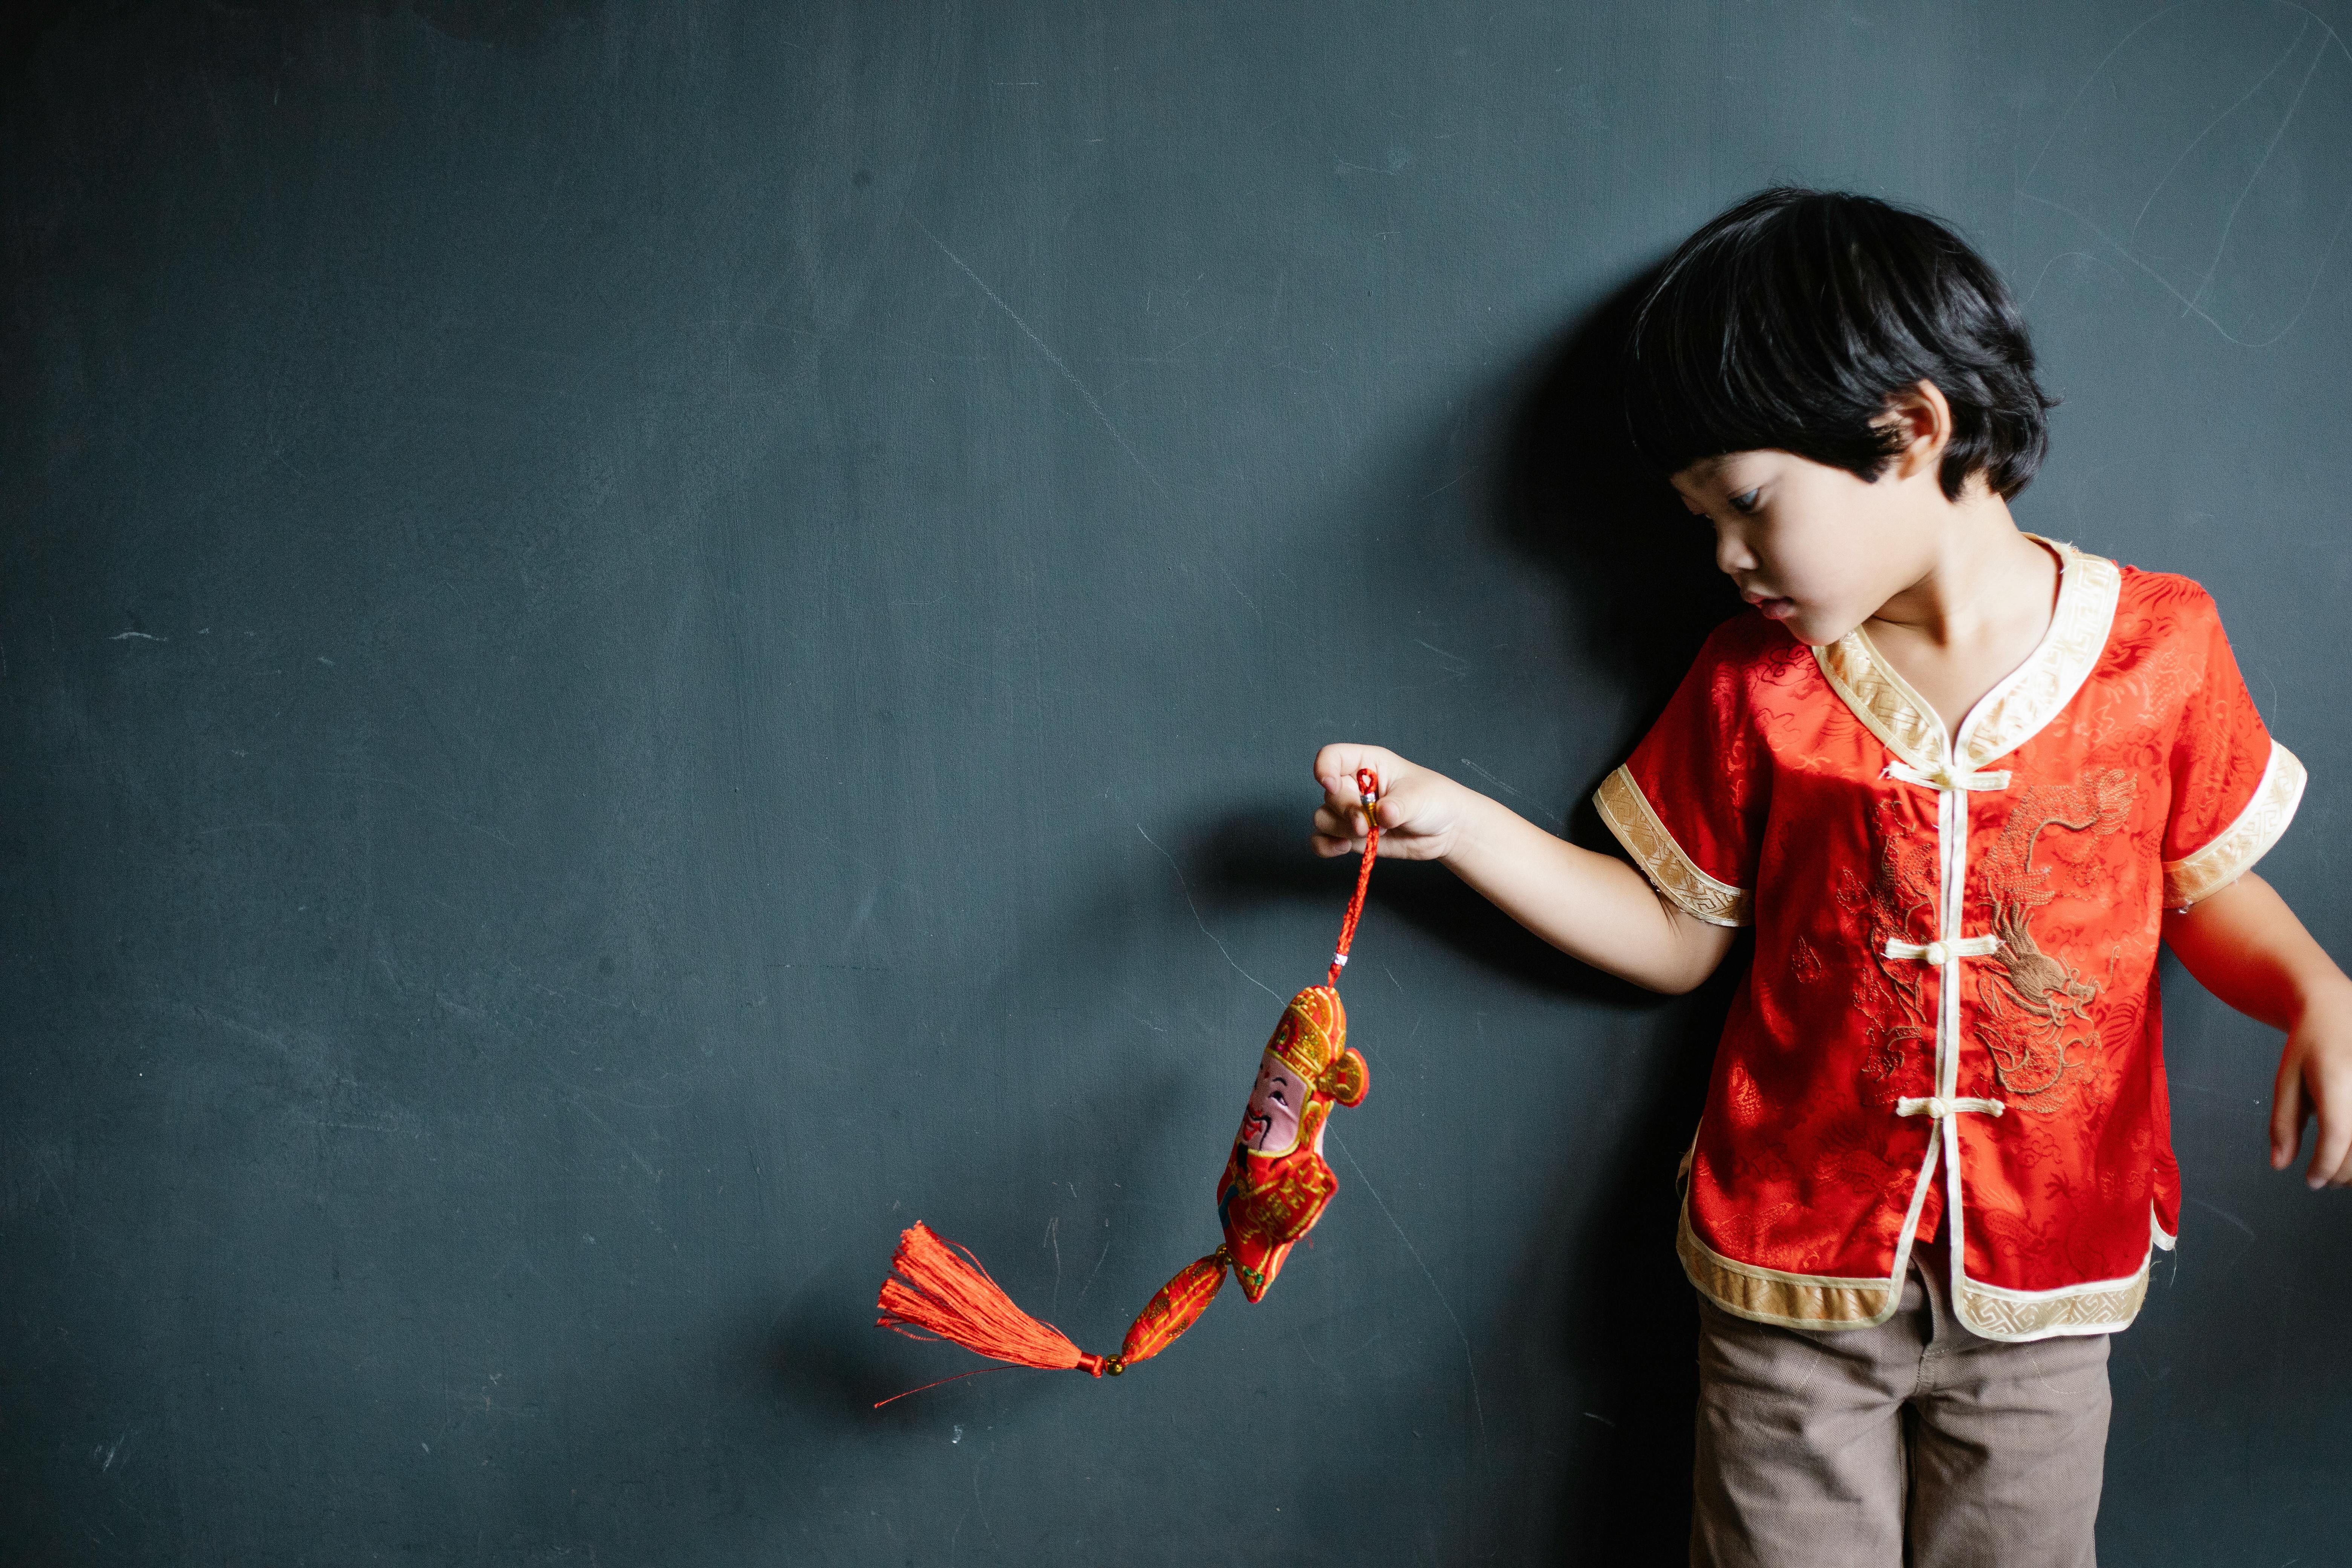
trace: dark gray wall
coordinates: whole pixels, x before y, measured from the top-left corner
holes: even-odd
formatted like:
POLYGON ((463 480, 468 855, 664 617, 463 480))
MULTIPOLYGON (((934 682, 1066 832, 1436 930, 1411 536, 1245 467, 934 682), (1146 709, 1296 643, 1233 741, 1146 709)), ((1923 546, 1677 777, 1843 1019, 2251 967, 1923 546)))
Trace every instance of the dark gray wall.
MULTIPOLYGON (((1279 1000, 1320 973, 1348 879, 1303 847, 1318 742, 1377 739, 1581 834, 1578 807, 1727 602, 1690 523, 1584 439, 1609 299, 1731 197, 1789 178, 1924 203, 1971 233, 2025 299, 2062 409, 2025 524, 2212 587, 2266 716, 2314 772, 2302 819, 2264 869, 2336 951, 2348 951, 2343 699, 2352 80, 2340 4, 1755 3, 959 5, 68 5, 19 20, 0 99, 0 1556, 27 1563, 1670 1562, 1685 1521, 1692 1310, 1670 1252, 1671 1189, 1723 993, 1667 1004, 1583 973, 1486 914, 1440 870, 1383 868, 1347 993, 1375 1087, 1330 1142, 1344 1190, 1264 1306, 1226 1300, 1166 1358, 1118 1383, 1007 1371, 872 1409, 874 1400, 978 1363, 869 1326, 896 1230, 919 1215, 980 1251, 1019 1299, 1104 1351, 1159 1281, 1216 1238, 1209 1191, 1279 1000)), ((2186 1235, 2118 1352, 2104 1550, 2131 1564, 2336 1563, 2352 1448, 2352 1213, 2262 1163, 2275 1039, 2167 980, 2186 1235)))

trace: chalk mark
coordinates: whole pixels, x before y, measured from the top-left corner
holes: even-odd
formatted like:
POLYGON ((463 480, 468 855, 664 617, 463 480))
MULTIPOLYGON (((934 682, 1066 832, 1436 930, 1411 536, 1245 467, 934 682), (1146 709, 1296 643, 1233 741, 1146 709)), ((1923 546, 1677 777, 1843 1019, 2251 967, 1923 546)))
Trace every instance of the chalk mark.
POLYGON ((2254 189, 2286 129, 2291 125, 2320 62, 2326 58, 2328 40, 2324 38, 2294 94, 2249 180, 2242 189, 2228 216, 2214 254, 2189 307, 2201 300, 2224 256, 2239 212, 2254 189))
POLYGON ((919 220, 909 219, 941 253, 980 289, 983 296, 1013 323, 1046 360, 1075 388, 1109 436, 1165 500, 1170 493, 1118 427, 1094 395, 1057 353, 954 251, 919 220))
MULTIPOLYGON (((2190 1196, 2186 1201, 2214 1215, 2242 1233, 2247 1237, 2229 1258, 2223 1260, 2218 1271, 2223 1277, 2229 1277, 2238 1265, 2259 1243, 2258 1234, 2240 1217, 2206 1200, 2190 1196)), ((2177 1243, 2172 1249, 2174 1259, 2174 1279, 2177 1283, 2180 1248, 2177 1243)))
MULTIPOLYGON (((2318 25, 2324 35, 2315 58, 2254 172, 2233 202, 2213 259, 2193 295, 2184 295, 2173 282, 2136 255, 2126 239, 2119 239, 2089 216, 2026 188, 2073 116, 2077 106, 2116 58, 2138 34, 2156 22, 2202 0, 2187 0, 2184 4, 2164 7, 2132 28, 2105 54, 2080 85, 2033 161, 2012 189, 2016 198, 2051 208, 2076 221, 2183 306, 2183 318, 2192 315, 2202 321, 2228 342, 2251 349, 2267 348, 2285 338, 2307 310, 2336 249, 2347 218, 2352 218, 2352 198, 2347 200, 2313 271, 2305 294, 2285 323, 2273 334, 2259 341, 2242 339, 2199 305, 2223 258, 2237 215, 2252 193, 2279 141, 2297 112, 2309 81, 2332 46, 2344 52, 2352 62, 2352 51, 2326 19, 2290 0, 2272 0, 2303 15, 2307 20, 2288 50, 2247 96, 2252 97, 2284 60, 2292 58, 2314 22, 2318 25)), ((2064 251, 2046 261, 2023 303, 2030 307, 2051 267, 2073 255, 2094 260, 2102 259, 2081 251, 2064 251)), ((2141 208, 2141 216, 2174 171, 2168 170, 2141 208)), ((2239 106, 2234 105, 2221 117, 2224 119, 2239 106)), ((2138 224, 2137 217, 2132 230, 2135 236, 2138 224)))
POLYGON ((1225 946, 1224 942, 1207 928, 1190 890, 1189 884, 1175 858, 1143 829, 1141 823, 1137 823, 1138 831, 1170 864, 1177 876, 1188 905, 1200 930, 1208 937, 1235 971, 1278 1001, 1286 1000, 1243 967, 1225 946))
POLYGON ((1424 502, 1430 500, 1482 470, 1486 466, 1482 462, 1474 464, 1455 474, 1450 479, 1420 497, 1418 501, 1424 502))
POLYGON ((1556 824, 1564 825, 1566 819, 1564 815, 1549 809, 1468 758, 1460 758, 1461 763, 1489 783, 1533 806, 1548 819, 1556 824))
POLYGON ((2258 1239, 2258 1234, 2237 1215, 2206 1200, 2190 1196, 2188 1201, 2217 1215, 2252 1239, 2258 1239))
POLYGON ((2213 118, 2183 150, 2156 184, 2135 218, 2126 237, 2135 238, 2147 213, 2173 174, 2210 133, 2256 95, 2300 48, 2309 31, 2309 22, 2307 18, 2287 49, 2284 51, 2257 82, 2220 114, 2213 118))
POLYGON ((1389 1222, 1436 1295, 1463 1345, 1479 1436, 1479 1447, 1483 1450, 1486 1441, 1481 1398, 1470 1342, 1450 1303, 1409 1237, 1364 1173, 1346 1142, 1334 1132, 1331 1137, 1389 1222))
POLYGON ((1095 1268, 1090 1273, 1076 1300, 1074 1303, 1074 1307, 1082 1303, 1107 1257, 1111 1241, 1107 1238, 1095 1268))

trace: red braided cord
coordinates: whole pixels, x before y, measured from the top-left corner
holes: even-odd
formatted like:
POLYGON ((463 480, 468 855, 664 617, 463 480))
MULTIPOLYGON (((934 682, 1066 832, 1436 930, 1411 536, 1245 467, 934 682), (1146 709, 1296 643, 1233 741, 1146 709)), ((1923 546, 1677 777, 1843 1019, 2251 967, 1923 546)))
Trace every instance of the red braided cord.
POLYGON ((1347 909, 1333 963, 1329 969, 1327 984, 1336 988, 1361 913, 1377 851, 1380 831, 1375 809, 1379 796, 1379 782, 1375 772, 1368 767, 1359 769, 1356 776, 1367 823, 1367 839, 1354 891, 1347 909))

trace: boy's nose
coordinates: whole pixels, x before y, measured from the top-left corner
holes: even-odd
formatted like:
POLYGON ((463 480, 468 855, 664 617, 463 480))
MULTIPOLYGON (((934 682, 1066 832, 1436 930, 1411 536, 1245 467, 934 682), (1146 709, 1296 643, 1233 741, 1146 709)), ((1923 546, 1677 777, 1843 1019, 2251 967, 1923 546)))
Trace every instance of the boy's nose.
POLYGON ((1737 535, 1727 530, 1719 530, 1717 538, 1716 560, 1719 570, 1728 575, 1754 570, 1758 563, 1753 555, 1737 535))

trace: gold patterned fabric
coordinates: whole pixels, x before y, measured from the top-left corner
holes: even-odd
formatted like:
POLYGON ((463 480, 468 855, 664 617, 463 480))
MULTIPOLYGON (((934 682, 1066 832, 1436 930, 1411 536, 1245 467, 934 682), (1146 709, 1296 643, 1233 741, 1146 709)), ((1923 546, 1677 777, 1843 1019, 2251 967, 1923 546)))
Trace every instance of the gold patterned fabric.
POLYGON ((2308 780, 2303 763, 2275 740, 2262 780, 2246 806, 2221 834, 2195 854, 2164 865, 2166 905, 2184 910, 2237 879, 2275 844, 2292 820, 2308 780))
POLYGON ((1748 892, 1711 878, 1689 858, 1658 820, 1628 772, 1622 766, 1608 776, 1593 797, 1601 819, 1656 887, 1682 909, 1702 921, 1729 927, 1744 926, 1751 920, 1748 892))

